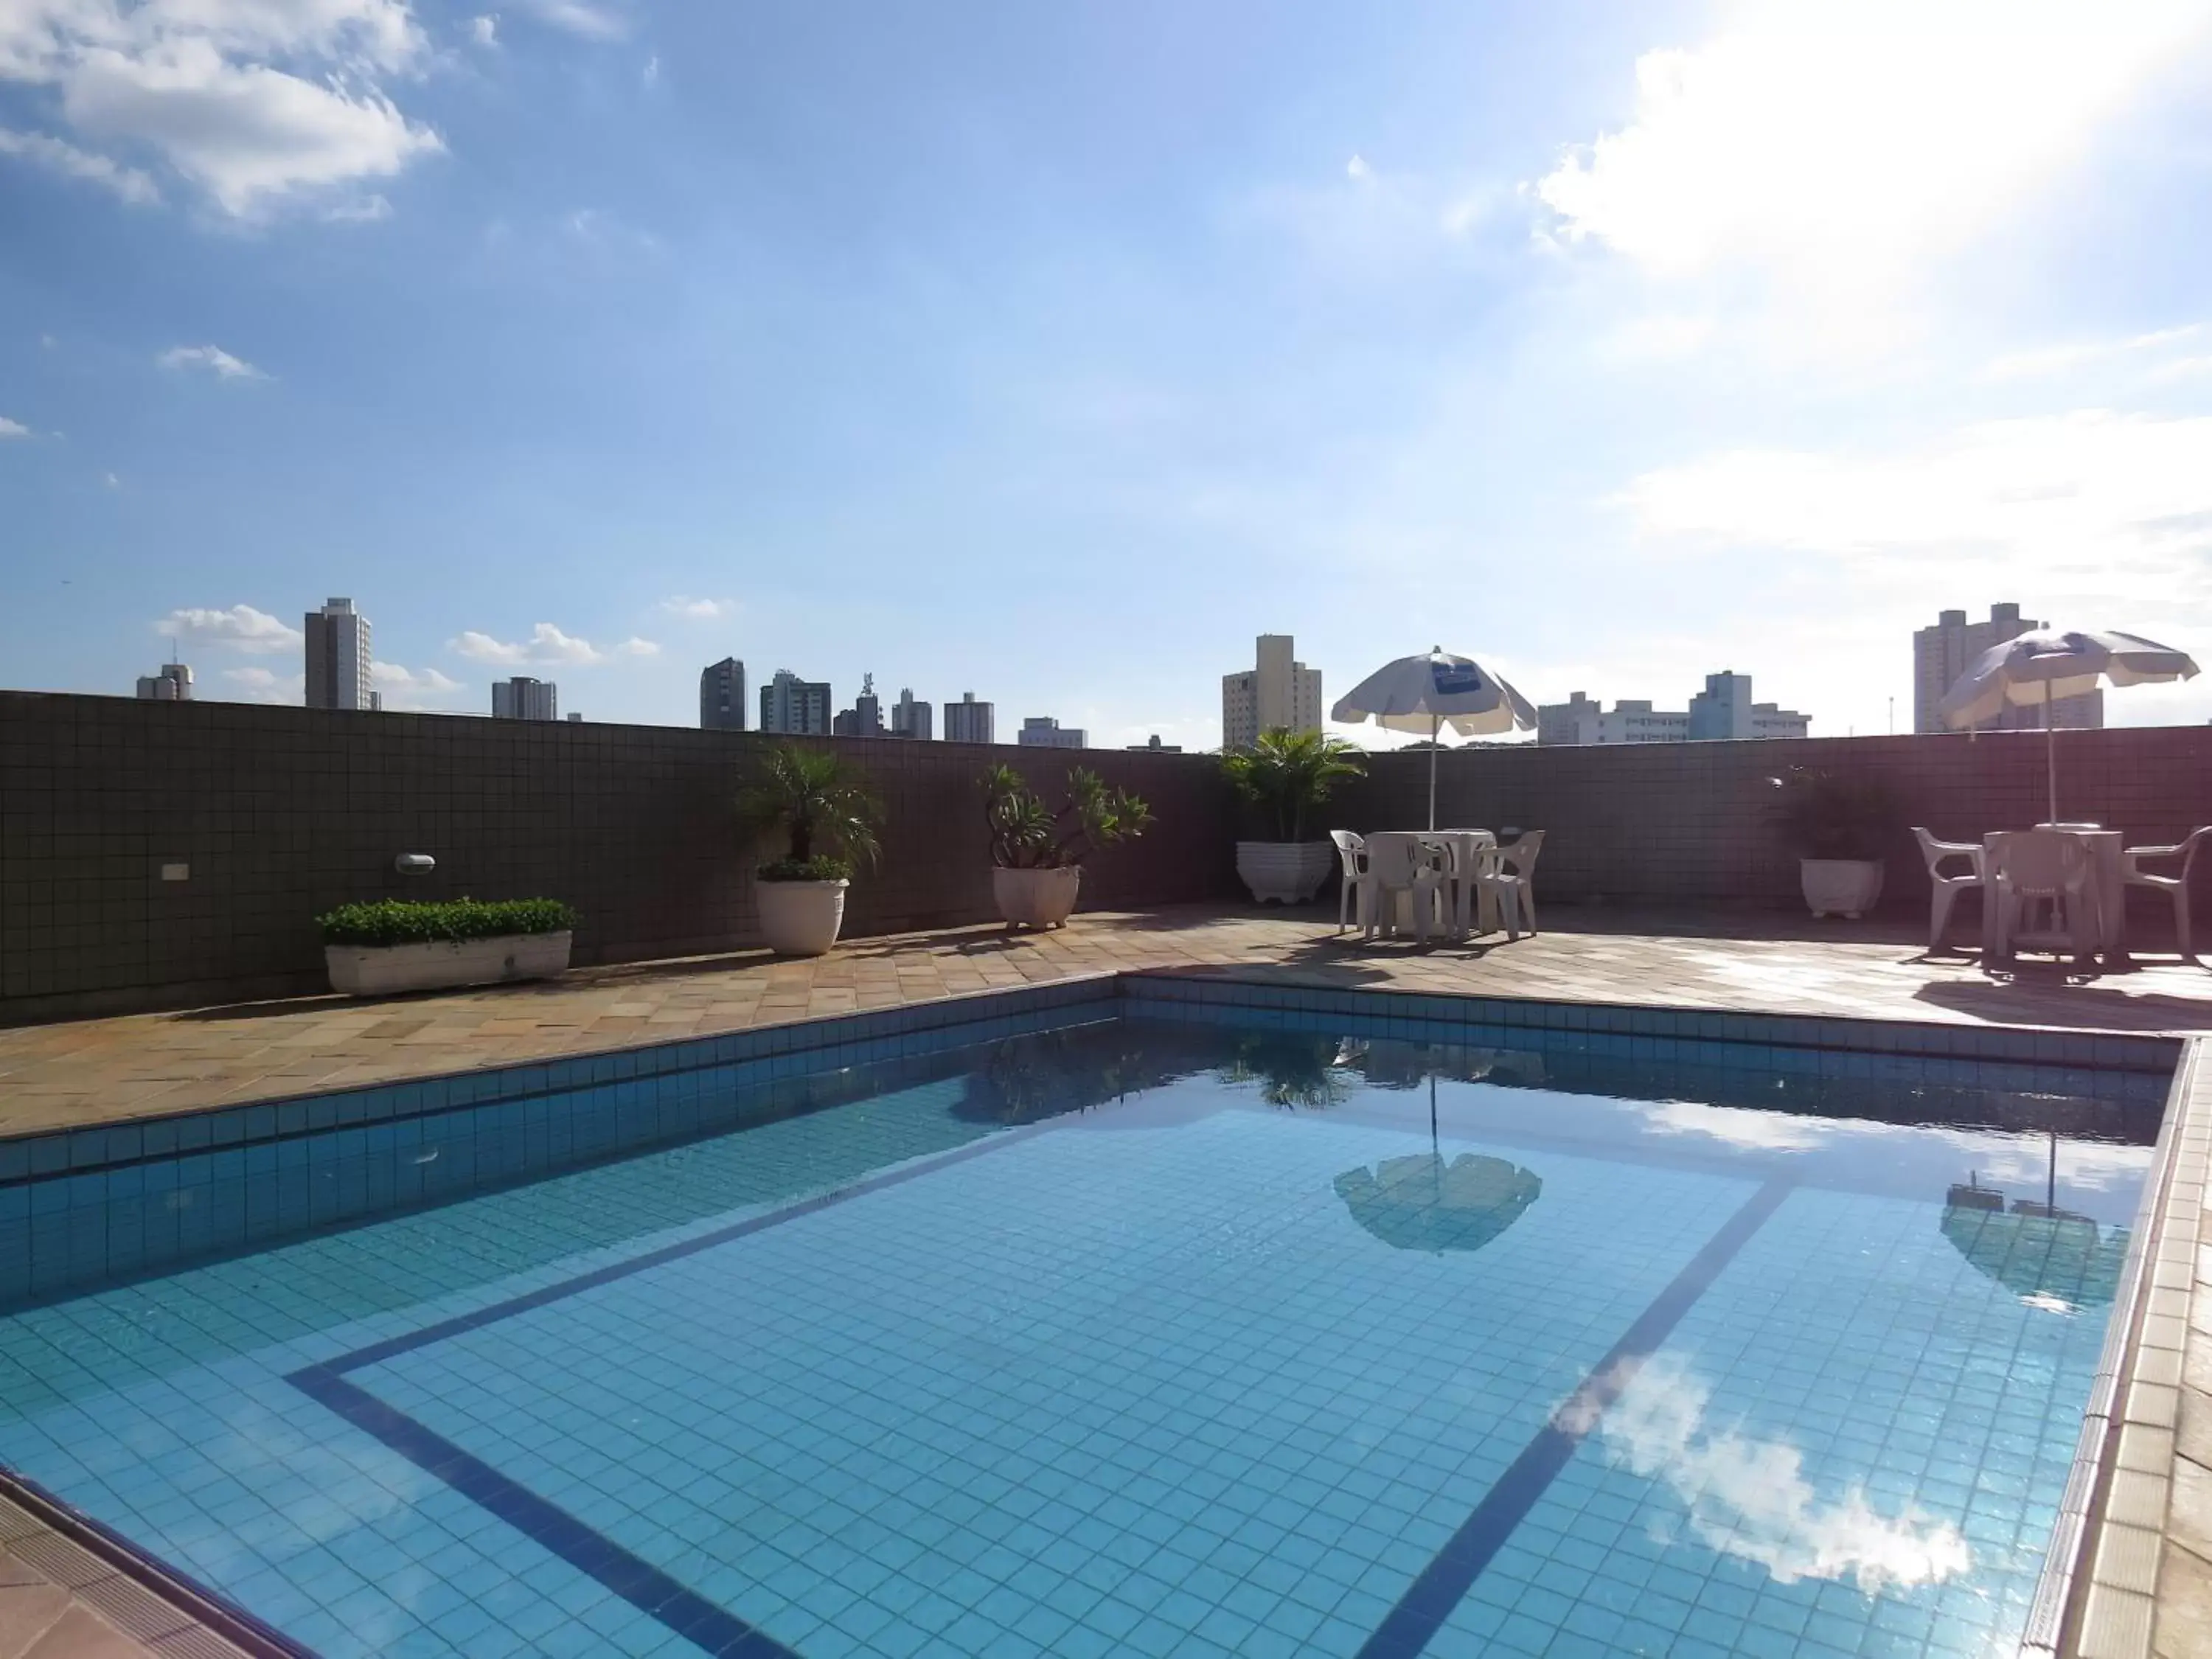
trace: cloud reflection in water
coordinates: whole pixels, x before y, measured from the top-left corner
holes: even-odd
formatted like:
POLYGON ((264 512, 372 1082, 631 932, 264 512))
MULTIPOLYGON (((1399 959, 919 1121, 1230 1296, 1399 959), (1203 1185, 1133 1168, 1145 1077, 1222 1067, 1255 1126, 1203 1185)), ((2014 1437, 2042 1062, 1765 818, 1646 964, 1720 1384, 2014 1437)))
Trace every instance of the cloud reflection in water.
MULTIPOLYGON (((1686 1506, 1692 1532, 1708 1548, 1762 1565, 1778 1583, 1848 1578, 1864 1592, 1941 1583, 1972 1568, 1972 1553, 1959 1528, 1909 1504, 1895 1517, 1881 1514, 1856 1480, 1836 1500, 1824 1502, 1804 1474, 1801 1450, 1785 1441, 1758 1438, 1706 1424, 1711 1389, 1681 1361, 1662 1354, 1644 1364, 1595 1425, 1607 1460, 1641 1476, 1665 1480, 1686 1506)), ((1588 1408, 1571 1402, 1559 1421, 1570 1432, 1589 1431, 1588 1408)))

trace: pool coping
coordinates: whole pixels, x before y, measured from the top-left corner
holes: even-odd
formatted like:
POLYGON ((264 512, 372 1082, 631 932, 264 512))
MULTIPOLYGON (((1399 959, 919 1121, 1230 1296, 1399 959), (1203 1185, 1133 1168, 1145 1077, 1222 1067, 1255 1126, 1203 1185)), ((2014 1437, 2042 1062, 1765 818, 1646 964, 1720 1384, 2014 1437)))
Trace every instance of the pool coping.
MULTIPOLYGON (((882 1040, 1133 999, 1316 1014, 1352 1013, 1409 1026, 1468 1025, 1650 1039, 1659 1059, 1680 1042, 2173 1073, 2156 1148, 2075 1455, 2020 1652, 2028 1659, 2141 1659, 2150 1653, 2172 1462, 2181 1346, 2186 1338, 2199 1216, 2212 1161, 2212 1040, 2185 1036, 1672 1007, 1333 986, 1173 969, 1103 970, 1021 987, 958 993, 879 1010, 811 1016, 720 1036, 623 1045, 590 1053, 137 1117, 123 1122, 0 1137, 0 1188, 211 1148, 258 1144, 559 1091, 761 1061, 766 1078, 815 1070, 840 1050, 882 1040)), ((295 1658, 306 1651, 217 1593, 2 1465, 0 1495, 40 1519, 47 1528, 251 1653, 295 1658)))
POLYGON ((130 1638, 158 1653, 179 1652, 199 1659, 235 1655, 244 1659, 317 1659, 312 1652, 229 1598, 167 1559, 153 1554, 14 1469, 0 1464, 0 1520, 20 1516, 31 1529, 27 1538, 14 1537, 6 1548, 20 1553, 23 1543, 35 1539, 38 1547, 33 1564, 130 1638), (185 1622, 184 1629, 159 1632, 163 1621, 147 1599, 185 1622), (118 1581, 129 1589, 112 1589, 102 1581, 118 1581))
POLYGON ((255 1143, 451 1109, 757 1060, 786 1058, 988 1018, 1128 997, 1132 985, 1158 1000, 1327 1012, 1343 1010, 1347 998, 1368 1016, 1544 1030, 2106 1069, 2163 1070, 2176 1066, 2187 1038, 2173 1034, 1948 1024, 1862 1016, 1803 1015, 1308 985, 1206 971, 1128 969, 1081 974, 1028 986, 957 993, 879 1010, 818 1015, 722 1035, 622 1045, 586 1053, 148 1115, 114 1122, 0 1135, 0 1188, 32 1177, 97 1169, 206 1147, 255 1143))
POLYGON ((2072 1473, 2021 1653, 2027 1659, 2139 1659, 2170 1650, 2159 1644, 2159 1613, 2179 1547, 2169 1535, 2177 1477, 2184 1354, 2190 1345, 2208 1177, 2212 1176, 2212 1039, 2194 1039, 2178 1068, 2146 1192, 2072 1473))

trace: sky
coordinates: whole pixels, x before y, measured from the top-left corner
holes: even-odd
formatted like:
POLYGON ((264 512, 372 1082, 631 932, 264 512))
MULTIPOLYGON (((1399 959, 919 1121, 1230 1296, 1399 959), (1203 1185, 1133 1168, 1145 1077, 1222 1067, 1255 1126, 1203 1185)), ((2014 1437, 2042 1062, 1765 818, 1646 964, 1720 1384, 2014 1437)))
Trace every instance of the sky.
MULTIPOLYGON (((2212 0, 1799 0, 1759 4, 1099 0, 909 6, 517 0, 488 11, 416 0, 0 0, 0 685, 121 694, 176 652, 209 697, 298 701, 301 614, 342 593, 370 617, 386 706, 486 712, 494 678, 534 672, 592 720, 690 724, 700 667, 725 655, 882 696, 994 701, 1002 738, 1028 714, 1086 726, 1094 742, 1219 743, 1219 676, 1249 665, 1255 633, 1291 632, 1333 700, 1384 660, 1438 645, 1481 659, 1540 703, 1577 691, 1681 708, 1711 671, 1736 669, 1825 735, 1910 728, 1912 629, 2004 599, 2061 625, 2130 629, 2207 656, 2212 618, 2212 0)), ((2108 696, 2114 724, 2212 718, 2211 676, 2108 696)))

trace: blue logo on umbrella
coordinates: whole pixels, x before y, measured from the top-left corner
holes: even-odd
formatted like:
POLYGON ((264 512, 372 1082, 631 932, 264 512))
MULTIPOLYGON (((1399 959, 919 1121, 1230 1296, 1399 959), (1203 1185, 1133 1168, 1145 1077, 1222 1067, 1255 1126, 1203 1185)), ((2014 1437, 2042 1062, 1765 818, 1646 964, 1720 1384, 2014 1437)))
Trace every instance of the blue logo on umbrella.
POLYGON ((1437 694, 1445 696, 1475 693, 1484 689, 1480 671, 1470 661, 1437 661, 1431 663, 1432 683, 1437 694))

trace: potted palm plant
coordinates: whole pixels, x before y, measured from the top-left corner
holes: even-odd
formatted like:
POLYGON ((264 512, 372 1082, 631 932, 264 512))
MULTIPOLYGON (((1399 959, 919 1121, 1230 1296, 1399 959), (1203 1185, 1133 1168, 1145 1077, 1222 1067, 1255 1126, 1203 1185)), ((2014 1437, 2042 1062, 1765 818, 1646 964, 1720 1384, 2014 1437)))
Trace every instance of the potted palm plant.
POLYGON ((1802 891, 1815 918, 1838 914, 1856 921, 1878 902, 1885 881, 1885 853, 1897 821, 1895 803, 1889 787, 1878 781, 1799 767, 1767 781, 1777 794, 1773 819, 1784 838, 1799 855, 1802 891))
POLYGON ((1260 733, 1251 748, 1224 755, 1222 767, 1239 794, 1255 807, 1274 838, 1237 842, 1237 870, 1256 902, 1305 902, 1316 894, 1334 862, 1334 848, 1328 839, 1307 840, 1304 832, 1309 817, 1328 799, 1340 783, 1365 774, 1360 750, 1343 739, 1316 732, 1297 732, 1278 726, 1260 733))
POLYGON ((1062 927, 1078 902, 1082 862, 1094 851, 1140 836, 1153 817, 1144 801, 1123 787, 1109 787, 1097 774, 1079 766, 1068 772, 1065 799, 1054 808, 1011 766, 999 765, 986 772, 981 780, 994 866, 994 895, 1001 916, 1010 926, 1062 927))
POLYGON ((864 782, 835 751, 782 743, 763 754, 739 797, 740 822, 756 840, 781 830, 787 838, 787 854, 757 866, 755 888, 762 932, 769 948, 781 955, 821 956, 832 949, 841 929, 846 896, 855 860, 873 863, 879 853, 874 830, 882 809, 864 782))

